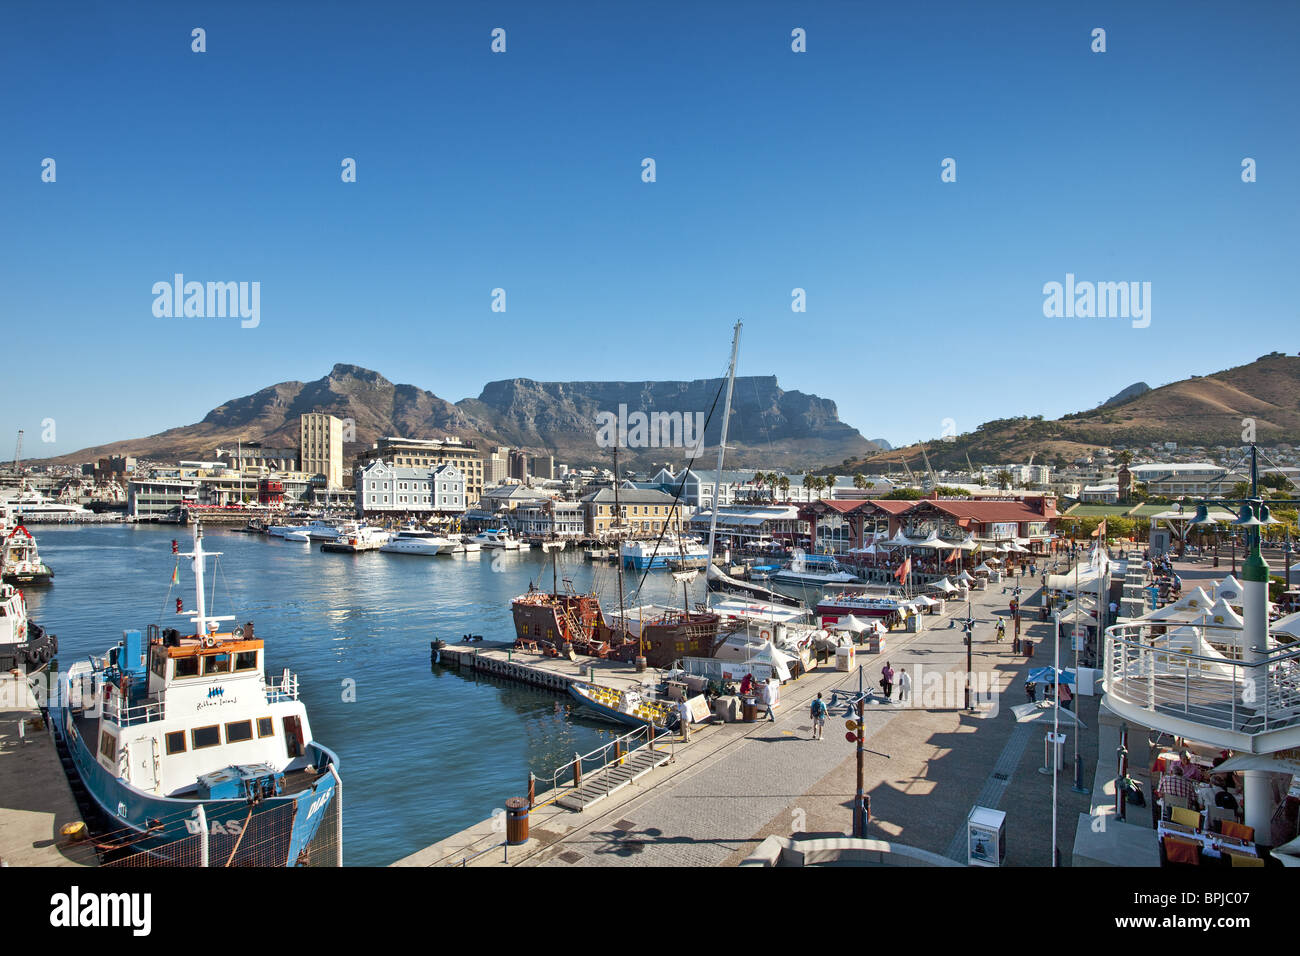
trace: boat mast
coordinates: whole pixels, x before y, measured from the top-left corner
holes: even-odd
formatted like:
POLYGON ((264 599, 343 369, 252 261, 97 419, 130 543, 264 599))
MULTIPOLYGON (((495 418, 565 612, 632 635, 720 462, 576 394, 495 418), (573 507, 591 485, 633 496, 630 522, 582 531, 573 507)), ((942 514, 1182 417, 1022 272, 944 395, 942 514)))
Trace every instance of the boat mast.
MULTIPOLYGON (((614 537, 619 595, 620 625, 626 635, 627 629, 624 589, 622 548, 616 532, 614 537)), ((619 442, 616 435, 613 454, 614 468, 614 510, 612 528, 621 527, 621 511, 619 493, 619 479, 618 450, 619 442)), ((638 634, 638 660, 643 657, 640 634, 638 634)))
POLYGON ((742 322, 738 320, 734 326, 732 347, 719 444, 718 459, 711 513, 706 561, 706 571, 705 606, 707 610, 710 600, 710 592, 707 586, 708 577, 713 565, 713 555, 716 537, 716 528, 719 506, 720 491, 734 382, 739 340, 742 326, 742 322))

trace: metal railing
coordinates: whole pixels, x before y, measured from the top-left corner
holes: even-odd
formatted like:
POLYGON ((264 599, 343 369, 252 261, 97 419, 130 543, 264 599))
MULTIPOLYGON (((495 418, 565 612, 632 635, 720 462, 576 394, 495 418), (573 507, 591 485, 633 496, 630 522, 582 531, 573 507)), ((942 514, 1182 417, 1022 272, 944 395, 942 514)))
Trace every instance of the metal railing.
POLYGON ((547 799, 533 803, 531 809, 537 809, 553 803, 580 788, 586 776, 595 773, 603 775, 607 796, 610 791, 610 775, 603 772, 613 766, 620 765, 629 757, 643 749, 653 751, 666 749, 670 759, 675 755, 675 734, 671 731, 647 725, 633 730, 586 754, 580 755, 557 768, 549 778, 538 777, 534 779, 534 792, 551 793, 547 799))
POLYGON ((269 678, 265 679, 265 690, 268 703, 274 703, 289 700, 297 700, 299 696, 299 684, 297 675, 286 671, 279 679, 269 678))
POLYGON ((1300 647, 1290 645, 1272 649, 1251 663, 1228 654, 1239 654, 1245 631, 1221 625, 1171 622, 1161 624, 1137 623, 1115 625, 1106 630, 1104 687, 1107 695, 1149 712, 1169 715, 1222 730, 1253 735, 1300 725, 1300 647), (1211 644, 1227 648, 1226 653, 1199 653, 1200 649, 1215 651, 1211 644))

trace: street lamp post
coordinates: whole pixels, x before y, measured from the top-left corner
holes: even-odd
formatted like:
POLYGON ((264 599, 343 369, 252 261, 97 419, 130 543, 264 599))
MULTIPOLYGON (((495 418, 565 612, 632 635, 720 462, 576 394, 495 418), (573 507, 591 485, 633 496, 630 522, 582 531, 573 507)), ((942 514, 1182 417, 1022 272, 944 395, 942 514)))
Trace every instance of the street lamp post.
POLYGON ((973 632, 975 624, 972 614, 971 603, 968 599, 968 613, 967 618, 962 624, 966 649, 967 660, 965 686, 965 709, 968 711, 972 710, 972 689, 971 682, 973 663, 972 659, 973 649, 973 632))

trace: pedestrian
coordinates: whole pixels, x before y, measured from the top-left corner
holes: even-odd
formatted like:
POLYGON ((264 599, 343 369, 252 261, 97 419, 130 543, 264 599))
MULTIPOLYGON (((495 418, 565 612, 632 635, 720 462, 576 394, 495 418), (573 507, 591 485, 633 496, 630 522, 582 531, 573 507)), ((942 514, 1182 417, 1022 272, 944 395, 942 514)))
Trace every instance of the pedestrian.
POLYGON ((894 671, 887 660, 881 671, 882 677, 881 686, 887 699, 892 699, 892 692, 894 671))
POLYGON ((689 742, 691 730, 690 725, 692 721, 692 716, 688 701, 684 698, 678 702, 679 729, 682 736, 683 743, 689 742))
POLYGON ((1034 681, 1027 680, 1024 685, 1026 695, 1028 703, 1036 703, 1037 697, 1036 685, 1034 681))
POLYGON ((1072 696, 1067 685, 1063 683, 1057 684, 1057 698, 1059 705, 1067 711, 1071 709, 1071 704, 1072 696))
POLYGON ((750 695, 753 689, 754 679, 752 674, 747 673, 742 680, 739 692, 742 697, 750 695))
POLYGON ((758 703, 766 709, 766 719, 773 722, 775 721, 773 710, 773 700, 774 696, 770 678, 757 683, 758 703))
POLYGON ((899 695, 898 702, 901 704, 910 701, 910 690, 912 682, 910 677, 905 668, 901 668, 899 675, 899 695))
POLYGON ((827 707, 822 697, 822 693, 819 691, 816 697, 811 703, 810 708, 810 714, 813 724, 813 739, 822 740, 823 736, 824 725, 827 714, 827 707))

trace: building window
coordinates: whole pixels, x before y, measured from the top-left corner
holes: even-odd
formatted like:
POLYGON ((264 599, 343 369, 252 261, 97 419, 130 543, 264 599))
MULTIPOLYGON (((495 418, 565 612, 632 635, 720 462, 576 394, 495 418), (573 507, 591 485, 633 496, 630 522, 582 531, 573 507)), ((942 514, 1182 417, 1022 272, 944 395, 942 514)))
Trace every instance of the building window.
POLYGON ((109 732, 101 732, 100 752, 110 763, 116 759, 116 740, 109 732))
POLYGON ((253 733, 251 720, 244 720, 226 724, 226 737, 227 743, 243 742, 252 739, 253 733))

